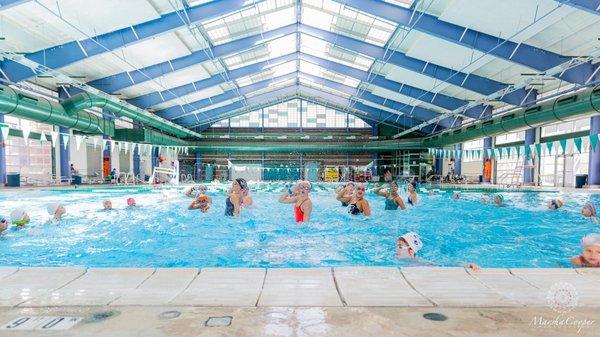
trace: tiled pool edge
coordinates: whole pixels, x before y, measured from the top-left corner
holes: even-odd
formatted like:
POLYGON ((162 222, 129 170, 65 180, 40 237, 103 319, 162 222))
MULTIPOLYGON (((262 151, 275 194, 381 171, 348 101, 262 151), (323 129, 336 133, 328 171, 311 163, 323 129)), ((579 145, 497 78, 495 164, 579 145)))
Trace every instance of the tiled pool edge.
POLYGON ((600 269, 486 269, 476 272, 456 267, 336 267, 296 269, 229 268, 69 268, 0 267, 0 307, 118 306, 190 306, 271 307, 275 306, 328 307, 549 307, 548 296, 559 287, 572 291, 578 307, 600 307, 600 295, 597 291, 597 285, 600 280, 600 269))

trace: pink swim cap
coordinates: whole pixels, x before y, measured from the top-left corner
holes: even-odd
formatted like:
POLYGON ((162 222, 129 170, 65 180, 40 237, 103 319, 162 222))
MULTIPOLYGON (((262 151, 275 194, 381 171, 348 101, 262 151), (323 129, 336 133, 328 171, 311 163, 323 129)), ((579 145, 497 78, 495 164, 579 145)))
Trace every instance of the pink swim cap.
POLYGON ((132 206, 135 205, 135 199, 131 197, 127 199, 127 204, 128 206, 132 206))

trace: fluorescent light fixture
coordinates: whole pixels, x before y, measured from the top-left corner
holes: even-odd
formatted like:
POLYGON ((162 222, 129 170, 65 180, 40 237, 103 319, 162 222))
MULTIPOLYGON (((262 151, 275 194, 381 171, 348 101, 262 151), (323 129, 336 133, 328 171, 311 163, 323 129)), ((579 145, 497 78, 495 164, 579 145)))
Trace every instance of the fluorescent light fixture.
POLYGON ((374 140, 378 139, 380 137, 376 136, 370 136, 369 139, 374 140))
POLYGON ((310 136, 308 135, 304 135, 306 136, 302 136, 301 139, 310 139, 310 136))
POLYGON ((278 136, 277 139, 287 139, 287 136, 283 135, 284 136, 278 136))
POLYGON ((347 139, 356 139, 356 136, 349 136, 347 137, 345 138, 347 139))
POLYGON ((329 135, 331 136, 327 136, 322 139, 327 139, 328 140, 333 139, 333 136, 329 135))
POLYGON ((218 138, 227 139, 231 137, 228 135, 222 135, 218 138))
POLYGON ((263 135, 259 135, 254 137, 256 139, 264 139, 264 136, 263 135))

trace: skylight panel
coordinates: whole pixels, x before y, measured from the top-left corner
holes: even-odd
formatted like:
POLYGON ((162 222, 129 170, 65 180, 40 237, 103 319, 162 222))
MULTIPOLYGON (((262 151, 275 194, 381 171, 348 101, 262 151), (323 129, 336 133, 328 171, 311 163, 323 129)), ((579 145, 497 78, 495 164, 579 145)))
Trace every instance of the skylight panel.
POLYGON ((389 3, 406 8, 411 8, 411 7, 414 2, 414 0, 382 0, 385 2, 389 3))

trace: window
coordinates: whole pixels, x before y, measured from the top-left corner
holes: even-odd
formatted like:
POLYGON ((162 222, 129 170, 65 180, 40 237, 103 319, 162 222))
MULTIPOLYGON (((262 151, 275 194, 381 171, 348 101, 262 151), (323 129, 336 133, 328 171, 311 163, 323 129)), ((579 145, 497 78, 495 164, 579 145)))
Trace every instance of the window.
POLYGON ((589 130, 590 128, 591 118, 586 118, 568 122, 563 122, 550 125, 542 127, 542 137, 554 136, 555 135, 561 135, 581 131, 589 130))
POLYGON ((515 132, 496 136, 496 145, 519 142, 521 141, 524 142, 525 138, 525 131, 521 131, 519 132, 515 132))
MULTIPOLYGON (((20 173, 22 178, 27 178, 39 180, 46 180, 50 178, 52 171, 52 149, 50 141, 42 142, 35 139, 30 139, 26 140, 20 137, 9 136, 6 146, 6 168, 7 172, 15 172, 20 173)), ((32 132, 39 132, 44 131, 48 137, 53 129, 52 126, 10 116, 6 116, 5 121, 11 128, 20 129, 24 127, 29 127, 32 132)))
POLYGON ((225 119, 213 124, 211 127, 216 128, 239 127, 260 128, 263 124, 265 128, 300 128, 302 122, 302 127, 309 128, 370 128, 369 124, 360 118, 353 115, 317 104, 309 102, 303 100, 295 99, 241 115, 229 119, 225 119))

